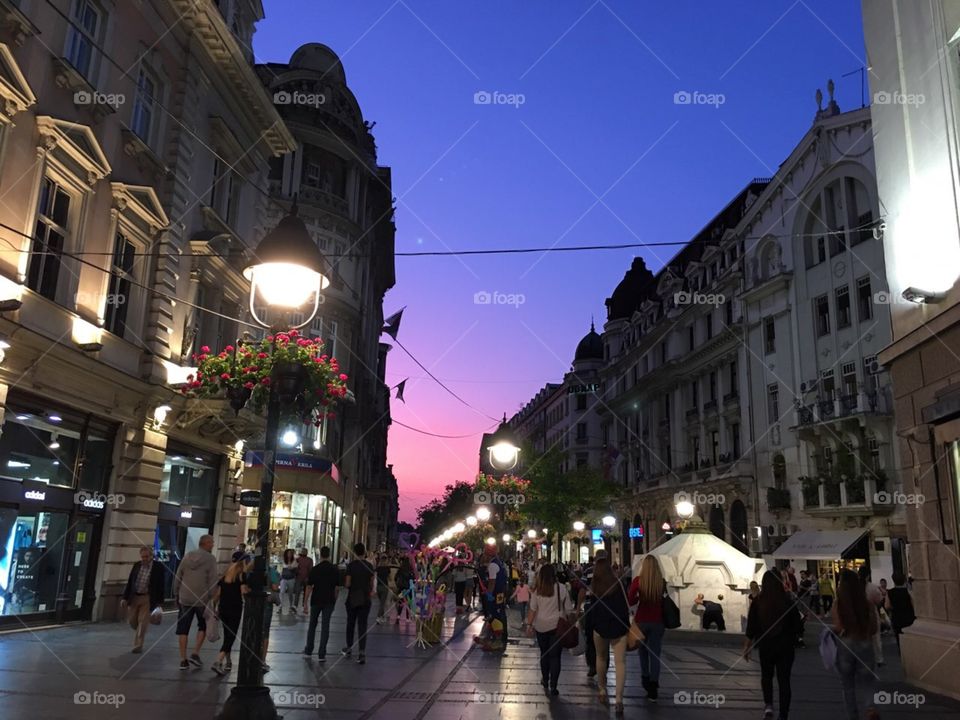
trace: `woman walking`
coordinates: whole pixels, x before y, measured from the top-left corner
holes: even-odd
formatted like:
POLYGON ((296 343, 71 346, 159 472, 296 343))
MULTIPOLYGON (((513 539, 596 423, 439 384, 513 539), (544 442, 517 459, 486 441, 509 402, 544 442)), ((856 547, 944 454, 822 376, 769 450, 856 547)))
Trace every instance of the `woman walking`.
POLYGON ((646 555, 643 560, 637 577, 632 581, 628 595, 629 605, 638 604, 634 617, 645 638, 641 643, 639 649, 642 684, 647 693, 647 698, 652 702, 657 702, 661 664, 660 656, 665 628, 663 617, 663 601, 665 590, 665 582, 658 562, 652 555, 646 555))
POLYGON ((526 575, 522 574, 511 597, 512 600, 517 603, 521 622, 521 631, 526 630, 526 621, 528 608, 531 595, 529 586, 526 583, 526 575))
POLYGON ((837 670, 841 679, 843 701, 848 720, 857 720, 860 716, 860 707, 865 707, 866 720, 875 720, 879 715, 873 705, 873 687, 876 676, 874 668, 876 663, 873 640, 878 624, 876 609, 869 603, 864 585, 854 571, 846 569, 839 573, 835 603, 832 611, 834 630, 839 637, 837 644, 837 670), (866 701, 861 704, 856 697, 858 688, 865 695, 866 701))
POLYGON ((222 624, 223 638, 219 655, 211 669, 220 676, 228 674, 232 668, 231 651, 238 634, 243 610, 243 596, 248 590, 246 583, 247 560, 244 552, 233 552, 231 564, 218 584, 217 614, 222 624))
POLYGON ((541 684, 553 696, 560 695, 557 688, 561 667, 561 658, 562 648, 557 638, 556 629, 560 618, 567 615, 568 600, 566 591, 557 580, 555 569, 552 565, 544 565, 539 573, 536 591, 531 595, 529 615, 527 619, 528 635, 536 635, 540 652, 541 684))
POLYGON ((593 642, 595 646, 598 689, 598 699, 604 706, 608 704, 606 681, 610 650, 613 650, 615 669, 615 711, 618 716, 623 716, 623 695, 626 673, 627 634, 630 627, 630 614, 626 591, 614 572, 607 557, 596 560, 591 585, 591 591, 594 598, 591 612, 593 613, 593 638, 587 638, 587 642, 593 642))
POLYGON ((795 647, 797 636, 802 630, 802 622, 799 608, 791 602, 784 590, 783 583, 770 571, 763 574, 761 591, 751 603, 748 615, 744 648, 744 658, 749 661, 751 648, 758 647, 761 667, 761 685, 765 707, 763 718, 774 718, 773 699, 773 677, 776 672, 779 694, 779 720, 787 720, 791 701, 791 672, 795 656, 795 647))
POLYGON ((280 587, 281 603, 279 614, 283 613, 284 602, 290 614, 296 614, 297 577, 299 569, 295 552, 292 548, 287 548, 283 554, 283 564, 280 575, 281 579, 280 587))

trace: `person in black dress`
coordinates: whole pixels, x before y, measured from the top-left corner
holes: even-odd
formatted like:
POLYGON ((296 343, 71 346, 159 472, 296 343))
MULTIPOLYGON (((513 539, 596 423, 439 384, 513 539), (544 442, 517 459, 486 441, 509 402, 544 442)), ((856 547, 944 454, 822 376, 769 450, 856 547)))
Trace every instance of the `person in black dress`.
POLYGON ((230 654, 238 634, 243 610, 243 596, 248 590, 246 583, 246 574, 249 569, 247 556, 243 552, 237 551, 232 554, 232 562, 218 584, 217 601, 217 614, 222 624, 223 636, 221 648, 217 659, 211 669, 220 676, 228 674, 232 667, 230 654))

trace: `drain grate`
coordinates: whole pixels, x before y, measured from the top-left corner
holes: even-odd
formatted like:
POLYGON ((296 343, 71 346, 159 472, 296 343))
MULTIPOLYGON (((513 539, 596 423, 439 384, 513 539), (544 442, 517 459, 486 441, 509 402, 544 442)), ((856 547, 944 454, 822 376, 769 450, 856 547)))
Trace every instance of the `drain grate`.
POLYGON ((424 701, 429 700, 433 693, 426 692, 406 691, 399 691, 390 696, 390 699, 395 700, 424 701))

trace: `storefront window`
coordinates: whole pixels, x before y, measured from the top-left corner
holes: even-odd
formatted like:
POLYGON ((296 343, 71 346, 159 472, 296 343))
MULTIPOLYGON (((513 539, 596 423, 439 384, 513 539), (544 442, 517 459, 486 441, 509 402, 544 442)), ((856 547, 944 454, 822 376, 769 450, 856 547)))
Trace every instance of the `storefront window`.
POLYGON ((213 507, 216 495, 217 485, 218 457, 199 453, 191 450, 168 448, 161 482, 160 501, 199 508, 213 507))
POLYGON ((10 508, 0 508, 0 608, 0 615, 15 615, 55 611, 63 552, 69 524, 69 514, 64 512, 25 512, 10 508))
MULTIPOLYGON (((284 550, 306 548, 310 556, 318 560, 320 547, 329 546, 335 555, 339 534, 341 510, 333 501, 322 495, 276 491, 273 495, 270 538, 271 561, 278 564, 284 550)), ((258 509, 254 508, 244 508, 245 535, 247 544, 252 547, 256 544, 258 509)))
POLYGON ((8 409, 0 438, 0 475, 7 478, 40 482, 54 486, 73 487, 74 466, 79 452, 80 434, 79 429, 59 427, 45 418, 21 413, 15 414, 8 409))

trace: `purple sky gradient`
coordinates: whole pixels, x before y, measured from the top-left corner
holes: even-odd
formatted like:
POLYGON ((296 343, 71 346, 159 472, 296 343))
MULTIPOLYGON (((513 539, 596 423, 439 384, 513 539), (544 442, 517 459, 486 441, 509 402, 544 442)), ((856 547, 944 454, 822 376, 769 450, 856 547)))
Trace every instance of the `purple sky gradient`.
MULTIPOLYGON (((339 54, 366 119, 375 121, 380 164, 392 166, 397 209, 397 251, 528 247, 688 240, 752 178, 771 176, 813 122, 816 89, 833 77, 841 110, 861 106, 860 74, 841 77, 865 64, 859 3, 828 0, 719 3, 686 0, 660 5, 613 0, 458 3, 436 0, 368 0, 350 3, 265 1, 266 17, 255 37, 256 60, 285 62, 303 42, 323 42, 339 54), (474 104, 477 91, 524 94, 522 106, 474 104), (677 91, 724 94, 720 106, 674 104, 677 91)), ((605 318, 604 302, 638 253, 656 271, 674 254, 674 247, 647 250, 456 258, 397 258, 397 286, 386 296, 386 315, 406 305, 400 340, 435 374, 484 414, 462 405, 433 382, 397 347, 389 354, 388 379, 392 385, 407 377, 406 404, 393 402, 394 419, 435 433, 472 436, 459 440, 437 440, 393 425, 388 454, 400 483, 401 519, 414 521, 416 508, 438 496, 447 483, 473 479, 481 433, 494 425, 487 417, 515 413, 545 382, 560 380, 594 315, 599 330, 605 318), (517 307, 474 304, 475 292, 523 294, 525 302, 517 307)))

